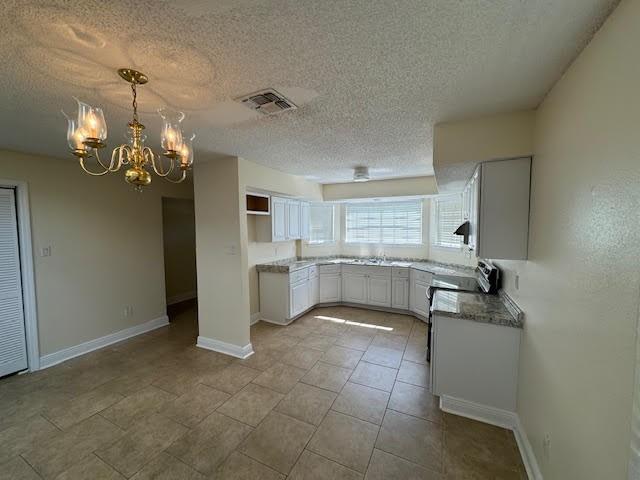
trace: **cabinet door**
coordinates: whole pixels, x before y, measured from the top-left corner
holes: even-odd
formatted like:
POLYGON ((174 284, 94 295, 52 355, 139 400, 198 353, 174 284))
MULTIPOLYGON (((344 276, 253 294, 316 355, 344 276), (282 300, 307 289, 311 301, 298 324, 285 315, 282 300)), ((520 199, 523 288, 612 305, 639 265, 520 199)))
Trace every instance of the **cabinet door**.
POLYGON ((468 246, 471 251, 477 252, 478 244, 479 215, 480 203, 480 166, 478 166, 468 185, 469 191, 468 210, 469 208, 469 237, 468 246))
POLYGON ((367 287, 368 294, 367 303, 376 306, 391 307, 391 294, 392 290, 391 281, 391 277, 383 276, 372 276, 374 275, 368 277, 367 287))
POLYGON ((309 308, 319 303, 319 279, 317 275, 315 278, 309 278, 309 308))
POLYGON ((276 197, 272 197, 271 202, 272 202, 271 206, 272 236, 272 241, 284 241, 287 237, 287 203, 286 199, 276 197))
POLYGON ((300 202, 296 200, 290 200, 287 202, 288 208, 288 216, 287 214, 288 225, 287 237, 289 240, 300 239, 300 202))
POLYGON ((319 299, 319 303, 336 302, 341 300, 341 274, 320 274, 319 299))
POLYGON ((420 281, 415 281, 411 292, 412 302, 412 311, 421 315, 428 318, 429 312, 429 306, 427 296, 428 284, 424 283, 420 281))
POLYGON ((402 278, 394 278, 392 281, 392 308, 405 309, 405 310, 409 308, 409 280, 402 278))
POLYGON ((342 297, 343 301, 353 303, 367 303, 367 277, 363 274, 343 273, 342 278, 342 297))
POLYGON ((309 304, 309 284, 307 280, 302 282, 291 286, 290 289, 290 300, 291 304, 290 309, 290 319, 298 315, 307 309, 309 304))
POLYGON ((300 202, 300 238, 304 240, 309 240, 309 231, 310 227, 309 226, 310 204, 306 202, 300 202))

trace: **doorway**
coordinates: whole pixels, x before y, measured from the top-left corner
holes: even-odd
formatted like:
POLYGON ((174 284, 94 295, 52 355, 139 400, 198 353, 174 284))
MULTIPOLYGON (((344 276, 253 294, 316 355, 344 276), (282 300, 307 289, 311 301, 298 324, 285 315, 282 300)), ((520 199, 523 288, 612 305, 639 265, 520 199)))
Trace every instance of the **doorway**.
POLYGON ((163 197, 162 202, 163 230, 163 244, 165 275, 165 291, 169 317, 172 318, 172 313, 181 310, 181 305, 189 302, 193 303, 197 297, 195 238, 195 220, 194 201, 190 199, 163 197))

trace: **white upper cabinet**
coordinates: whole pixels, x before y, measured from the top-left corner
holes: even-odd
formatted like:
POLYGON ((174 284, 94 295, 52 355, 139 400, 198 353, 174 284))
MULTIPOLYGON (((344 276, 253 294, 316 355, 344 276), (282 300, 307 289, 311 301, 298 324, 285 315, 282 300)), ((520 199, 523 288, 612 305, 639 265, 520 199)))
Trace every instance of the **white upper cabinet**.
POLYGON ((258 242, 276 242, 290 240, 309 239, 309 215, 310 207, 309 203, 298 200, 272 196, 271 203, 270 214, 256 218, 257 238, 258 242))
POLYGON ((467 186, 468 192, 469 216, 470 228, 469 247, 479 258, 523 260, 527 259, 530 189, 531 157, 485 162, 479 165, 467 186))
POLYGON ((283 241, 287 239, 287 200, 279 197, 272 197, 271 202, 272 241, 283 241))
POLYGON ((287 239, 291 240, 300 239, 301 237, 300 220, 300 201, 296 200, 287 200, 287 219, 288 223, 287 228, 287 239))
POLYGON ((310 204, 307 202, 300 202, 300 238, 303 240, 309 240, 310 236, 310 204))

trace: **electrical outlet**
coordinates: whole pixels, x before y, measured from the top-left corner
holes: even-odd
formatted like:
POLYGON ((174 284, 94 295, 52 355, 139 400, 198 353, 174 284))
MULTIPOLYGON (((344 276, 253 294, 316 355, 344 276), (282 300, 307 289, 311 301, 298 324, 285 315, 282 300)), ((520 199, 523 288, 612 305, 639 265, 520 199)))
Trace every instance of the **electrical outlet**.
POLYGON ((547 432, 544 436, 543 441, 543 457, 545 462, 548 463, 550 459, 551 439, 551 434, 547 432))
POLYGON ((51 256, 51 246, 46 246, 42 248, 41 249, 40 256, 43 257, 47 257, 51 256))
POLYGON ((123 312, 123 317, 125 318, 129 318, 133 316, 133 306, 125 306, 123 312))
POLYGON ((515 285, 515 289, 518 290, 519 290, 519 276, 517 273, 515 276, 515 282, 514 280, 515 285))

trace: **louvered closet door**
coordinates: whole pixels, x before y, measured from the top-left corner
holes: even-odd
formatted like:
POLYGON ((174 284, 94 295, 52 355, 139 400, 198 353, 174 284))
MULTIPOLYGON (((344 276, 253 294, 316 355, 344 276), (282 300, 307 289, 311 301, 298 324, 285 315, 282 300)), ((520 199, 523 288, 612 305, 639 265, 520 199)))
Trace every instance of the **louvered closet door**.
POLYGON ((22 294, 15 200, 14 190, 0 187, 0 376, 16 372, 27 368, 27 359, 22 294))

